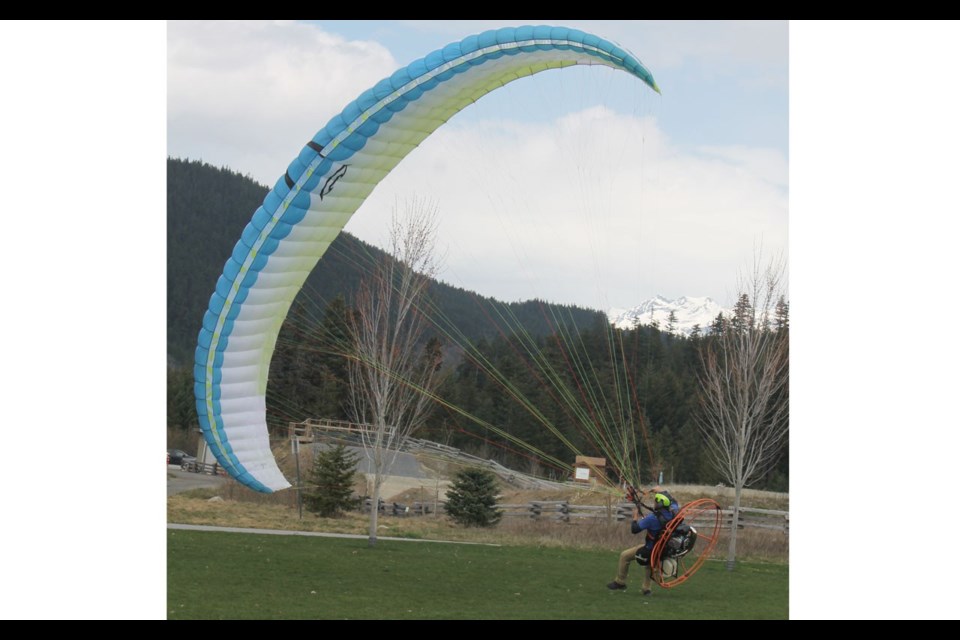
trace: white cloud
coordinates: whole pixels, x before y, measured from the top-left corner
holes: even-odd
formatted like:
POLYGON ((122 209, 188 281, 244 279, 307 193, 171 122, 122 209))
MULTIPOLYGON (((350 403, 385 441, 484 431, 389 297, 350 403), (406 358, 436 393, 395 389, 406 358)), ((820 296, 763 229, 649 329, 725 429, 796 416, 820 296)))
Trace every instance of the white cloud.
POLYGON ((775 149, 752 148, 741 145, 722 147, 700 147, 699 152, 707 156, 712 156, 724 160, 732 165, 740 167, 744 171, 757 177, 775 186, 786 188, 788 184, 789 173, 787 158, 779 151, 775 149))
POLYGON ((393 72, 398 65, 388 51, 376 42, 348 41, 312 25, 280 21, 237 22, 233 21, 170 21, 168 31, 168 153, 174 157, 190 157, 245 172, 271 187, 303 145, 334 115, 361 92, 393 72))
POLYGON ((594 25, 639 55, 645 63, 662 72, 692 63, 702 68, 707 74, 736 79, 740 82, 786 87, 788 58, 788 21, 616 21, 594 25))
POLYGON ((382 224, 396 196, 425 195, 438 201, 442 212, 441 232, 447 247, 448 280, 457 285, 506 299, 542 298, 597 307, 634 305, 658 292, 668 297, 708 295, 725 304, 740 269, 747 265, 758 242, 763 242, 765 252, 786 251, 787 229, 786 159, 773 150, 745 148, 715 149, 694 155, 681 153, 664 135, 654 118, 622 115, 598 106, 548 122, 533 124, 502 119, 449 124, 440 129, 386 178, 346 228, 371 242, 382 242, 382 224))

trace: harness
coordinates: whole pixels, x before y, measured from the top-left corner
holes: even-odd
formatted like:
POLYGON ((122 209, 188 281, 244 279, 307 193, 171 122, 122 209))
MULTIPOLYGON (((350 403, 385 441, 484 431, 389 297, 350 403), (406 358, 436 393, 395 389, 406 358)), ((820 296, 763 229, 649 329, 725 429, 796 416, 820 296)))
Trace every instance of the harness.
POLYGON ((657 519, 660 525, 660 527, 656 534, 651 534, 648 529, 646 535, 646 540, 649 542, 656 542, 663 533, 669 520, 662 514, 663 508, 656 508, 653 512, 657 519))
MULTIPOLYGON (((676 525, 669 540, 667 541, 663 552, 662 559, 679 558, 685 555, 692 549, 696 542, 697 534, 696 530, 690 525, 681 520, 676 525)), ((655 503, 657 508, 649 509, 657 519, 660 527, 656 534, 651 534, 648 529, 646 536, 647 544, 636 553, 636 561, 643 566, 649 565, 649 551, 662 535, 667 528, 667 524, 674 519, 679 511, 675 512, 670 508, 655 503), (667 517, 666 511, 672 513, 671 517, 667 517)), ((671 504, 679 504, 667 491, 660 491, 659 493, 668 498, 671 504)), ((672 569, 676 572, 676 564, 672 569)))

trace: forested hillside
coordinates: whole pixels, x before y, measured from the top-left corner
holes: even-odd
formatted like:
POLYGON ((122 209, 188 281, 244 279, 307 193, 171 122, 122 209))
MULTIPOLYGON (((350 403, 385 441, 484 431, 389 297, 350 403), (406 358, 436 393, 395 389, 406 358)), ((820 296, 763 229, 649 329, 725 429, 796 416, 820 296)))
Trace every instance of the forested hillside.
MULTIPOLYGON (((599 424, 618 424, 636 435, 638 456, 645 469, 662 471, 666 482, 716 483, 720 477, 709 467, 695 419, 700 346, 712 336, 677 336, 650 326, 614 331, 602 312, 535 301, 505 304, 441 283, 433 283, 430 294, 436 318, 445 318, 430 336, 441 344, 445 374, 438 403, 426 428, 418 435, 545 475, 564 476, 551 457, 569 465, 577 453, 596 455, 599 424)), ((196 429, 197 420, 193 397, 193 353, 202 318, 225 261, 268 189, 235 172, 197 162, 168 159, 168 429, 196 429)), ((267 392, 267 421, 278 439, 289 422, 313 418, 348 419, 349 399, 344 351, 347 315, 363 273, 383 252, 342 232, 309 277, 281 330, 271 366, 267 392)), ((787 489, 787 455, 759 487, 781 490, 787 489)))
MULTIPOLYGON (((203 315, 220 274, 244 228, 267 193, 267 188, 233 171, 194 161, 167 159, 168 222, 167 300, 168 358, 174 366, 192 366, 193 354, 203 315)), ((319 313, 339 294, 351 302, 365 267, 383 256, 380 250, 344 232, 340 234, 309 277, 299 298, 300 302, 319 313)), ((494 324, 489 318, 502 314, 491 309, 502 306, 495 301, 443 283, 435 283, 430 291, 436 307, 469 338, 493 337, 503 330, 503 323, 494 324)), ((548 319, 551 314, 561 314, 579 324, 586 324, 603 317, 602 312, 567 306, 545 305, 538 301, 508 304, 503 307, 523 329, 535 335, 545 335, 553 331, 548 319)))

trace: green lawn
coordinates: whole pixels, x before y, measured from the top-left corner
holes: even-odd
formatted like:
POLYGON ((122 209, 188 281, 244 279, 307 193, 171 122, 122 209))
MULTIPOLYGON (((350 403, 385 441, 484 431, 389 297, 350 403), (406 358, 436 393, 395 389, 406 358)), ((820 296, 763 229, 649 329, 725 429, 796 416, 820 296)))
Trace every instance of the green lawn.
POLYGON ((726 572, 720 562, 708 562, 693 579, 671 590, 656 588, 651 596, 643 597, 639 588, 640 566, 632 565, 630 587, 624 591, 609 591, 605 586, 615 574, 618 553, 609 552, 513 546, 497 547, 427 542, 381 541, 372 550, 364 540, 168 530, 167 618, 172 619, 735 619, 786 619, 788 615, 788 566, 770 564, 740 564, 735 572, 726 572))

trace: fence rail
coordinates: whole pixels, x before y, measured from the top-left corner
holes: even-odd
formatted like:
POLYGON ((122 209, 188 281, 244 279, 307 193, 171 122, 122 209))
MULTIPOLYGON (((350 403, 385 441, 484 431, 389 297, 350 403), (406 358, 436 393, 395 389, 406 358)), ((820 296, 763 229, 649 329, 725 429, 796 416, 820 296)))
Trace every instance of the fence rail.
MULTIPOLYGON (((401 517, 428 515, 434 513, 432 503, 427 503, 415 502, 410 505, 394 502, 386 502, 381 499, 379 502, 379 512, 384 515, 389 515, 401 517)), ((364 513, 370 513, 372 504, 372 499, 368 497, 362 498, 361 511, 364 513)))
MULTIPOLYGON (((533 501, 528 503, 518 504, 498 504, 497 508, 502 509, 504 517, 526 517, 532 519, 558 520, 567 522, 577 519, 585 519, 625 521, 633 517, 634 504, 627 502, 614 504, 610 506, 598 505, 578 505, 560 501, 533 501)), ((738 528, 757 528, 783 531, 785 535, 789 533, 789 512, 749 508, 741 508, 738 528)), ((732 525, 733 507, 722 510, 721 528, 730 529, 732 525)), ((712 524, 713 519, 701 516, 689 520, 694 526, 712 524)))
MULTIPOLYGON (((789 512, 756 508, 740 507, 739 528, 757 528, 783 531, 784 535, 789 533, 789 512)), ((723 527, 728 529, 732 526, 733 512, 733 506, 723 511, 724 517, 723 527)))
POLYGON ((227 476, 228 474, 225 468, 217 463, 212 463, 212 464, 191 461, 181 464, 181 470, 197 473, 203 473, 207 475, 212 475, 227 476))
MULTIPOLYGON (((360 436, 377 432, 373 425, 339 420, 321 419, 307 419, 298 423, 291 422, 288 426, 289 437, 297 437, 301 443, 313 442, 319 436, 334 434, 353 436, 360 436)), ((393 428, 388 426, 388 433, 392 432, 393 428)))

